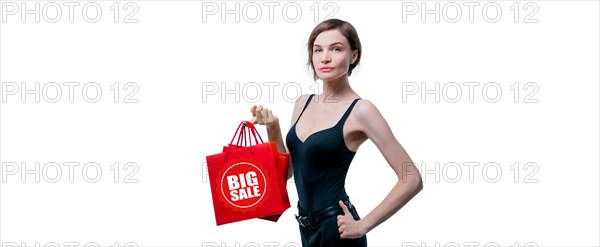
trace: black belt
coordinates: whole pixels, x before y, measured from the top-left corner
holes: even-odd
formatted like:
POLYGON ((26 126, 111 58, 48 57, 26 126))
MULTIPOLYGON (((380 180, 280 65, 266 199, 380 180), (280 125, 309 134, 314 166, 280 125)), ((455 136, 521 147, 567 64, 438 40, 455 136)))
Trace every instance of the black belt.
MULTIPOLYGON (((308 228, 319 225, 323 221, 328 218, 339 215, 343 215, 343 211, 339 204, 337 204, 326 208, 311 212, 303 211, 298 205, 299 215, 295 215, 297 221, 299 222, 300 226, 308 228)), ((343 203, 347 206, 350 211, 354 207, 348 199, 342 199, 343 203)))

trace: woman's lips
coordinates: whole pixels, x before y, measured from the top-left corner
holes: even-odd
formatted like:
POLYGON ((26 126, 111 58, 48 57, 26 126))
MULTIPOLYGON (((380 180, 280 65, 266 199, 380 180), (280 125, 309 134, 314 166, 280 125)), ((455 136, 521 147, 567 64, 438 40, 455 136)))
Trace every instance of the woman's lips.
POLYGON ((324 72, 328 72, 334 69, 332 68, 334 67, 323 67, 319 69, 324 72))

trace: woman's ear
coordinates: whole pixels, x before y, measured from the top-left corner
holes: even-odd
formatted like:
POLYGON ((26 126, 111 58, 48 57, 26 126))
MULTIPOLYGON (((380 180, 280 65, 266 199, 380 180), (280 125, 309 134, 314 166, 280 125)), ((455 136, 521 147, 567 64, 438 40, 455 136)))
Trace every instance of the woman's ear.
POLYGON ((354 50, 353 53, 352 57, 351 62, 350 64, 354 64, 356 61, 358 57, 358 52, 359 54, 358 50, 354 50))

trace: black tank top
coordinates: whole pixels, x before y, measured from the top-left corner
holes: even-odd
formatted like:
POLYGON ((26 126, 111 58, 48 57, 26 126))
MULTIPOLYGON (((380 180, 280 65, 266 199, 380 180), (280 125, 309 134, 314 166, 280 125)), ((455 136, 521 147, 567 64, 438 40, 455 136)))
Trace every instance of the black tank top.
POLYGON ((286 142, 291 158, 293 165, 294 180, 298 194, 300 207, 304 210, 311 211, 322 209, 333 205, 337 205, 338 201, 346 197, 345 184, 345 180, 351 161, 356 153, 348 149, 344 141, 343 128, 345 122, 355 104, 360 98, 354 100, 338 122, 332 127, 318 131, 312 134, 303 142, 298 138, 295 127, 314 95, 310 95, 303 109, 298 118, 292 126, 286 137, 286 142))

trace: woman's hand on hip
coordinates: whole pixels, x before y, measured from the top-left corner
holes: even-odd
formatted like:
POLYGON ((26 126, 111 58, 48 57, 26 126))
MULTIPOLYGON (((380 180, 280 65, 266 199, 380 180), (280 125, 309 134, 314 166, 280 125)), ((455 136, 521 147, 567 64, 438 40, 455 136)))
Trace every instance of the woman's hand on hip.
POLYGON ((264 125, 268 128, 276 126, 279 124, 279 120, 277 116, 273 115, 272 111, 267 108, 266 108, 261 105, 254 105, 251 109, 252 115, 253 117, 251 121, 253 124, 257 124, 264 125))
POLYGON ((365 235, 366 233, 365 229, 362 226, 360 220, 358 221, 354 220, 353 216, 345 204, 341 201, 338 202, 343 211, 343 215, 338 215, 337 217, 338 231, 340 235, 340 238, 345 239, 354 239, 359 238, 365 235))

